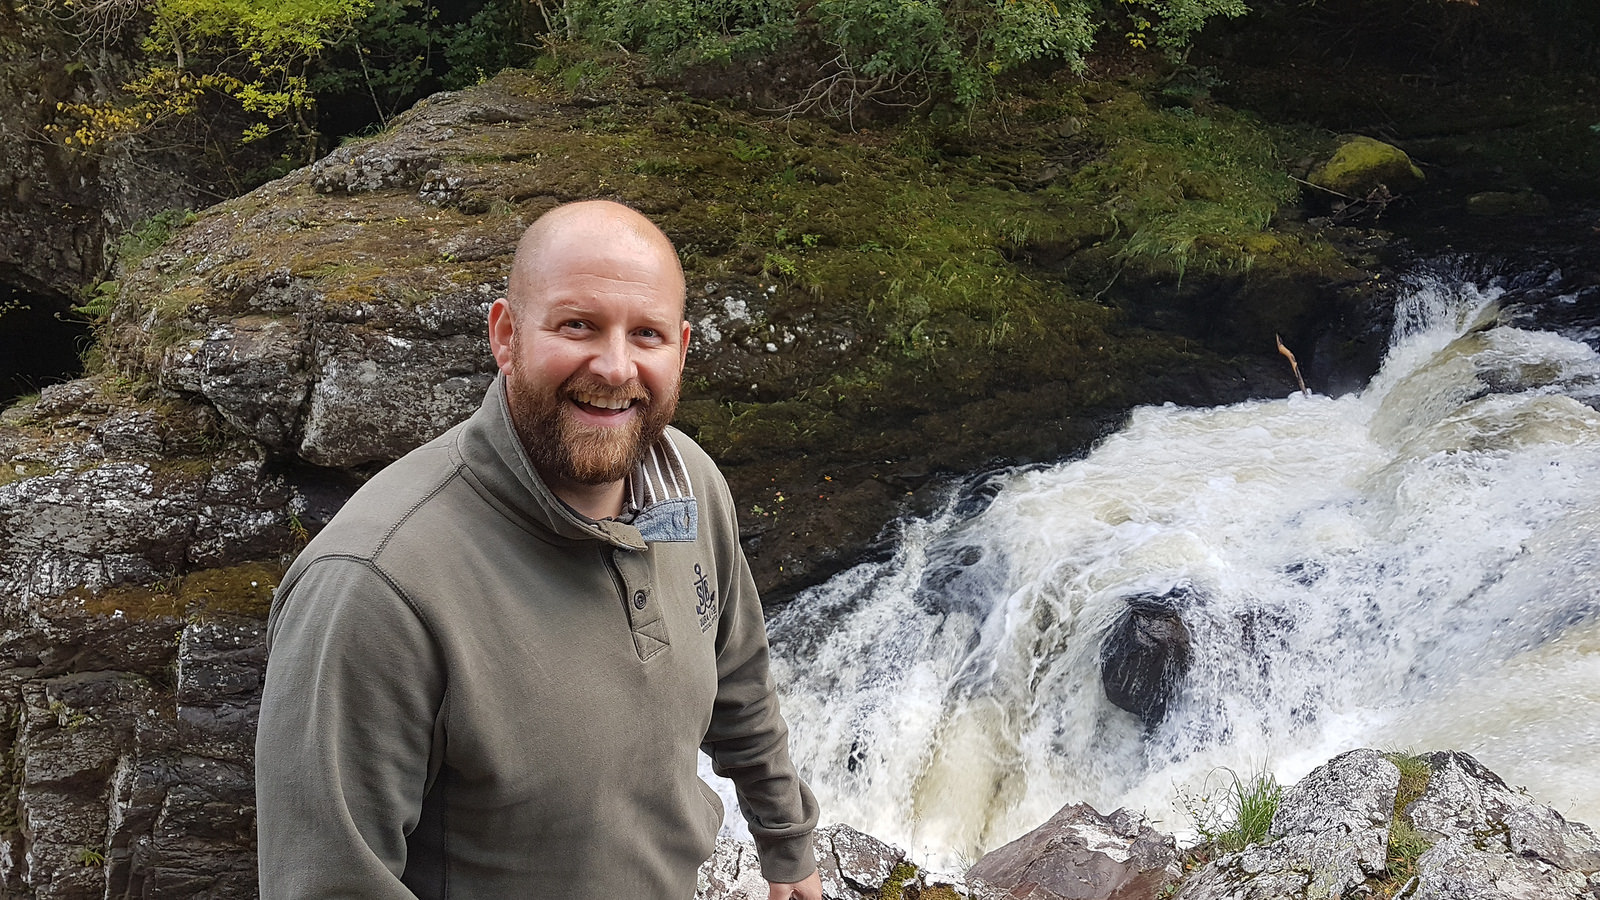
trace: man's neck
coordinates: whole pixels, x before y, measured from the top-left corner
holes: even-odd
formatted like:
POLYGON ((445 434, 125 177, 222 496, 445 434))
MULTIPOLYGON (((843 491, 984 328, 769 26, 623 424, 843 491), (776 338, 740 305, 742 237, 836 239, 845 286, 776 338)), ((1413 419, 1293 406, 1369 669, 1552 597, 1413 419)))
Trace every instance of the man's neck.
POLYGON ((621 515, 625 496, 624 482, 620 480, 609 484, 594 485, 563 481, 558 483, 547 479, 553 493, 576 512, 595 520, 611 518, 621 515))

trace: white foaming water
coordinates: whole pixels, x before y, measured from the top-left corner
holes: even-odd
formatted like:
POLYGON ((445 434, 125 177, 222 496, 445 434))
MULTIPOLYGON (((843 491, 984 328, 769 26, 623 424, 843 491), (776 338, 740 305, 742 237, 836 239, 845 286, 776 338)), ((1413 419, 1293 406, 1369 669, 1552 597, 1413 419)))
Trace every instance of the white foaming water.
POLYGON ((1121 430, 1080 461, 994 476, 981 493, 994 495, 986 509, 909 522, 892 560, 857 567, 798 597, 771 622, 776 666, 797 761, 822 801, 825 820, 844 822, 907 848, 934 865, 955 866, 1026 832, 1070 801, 1144 810, 1169 832, 1189 829, 1178 794, 1203 794, 1223 768, 1244 774, 1267 769, 1287 784, 1339 752, 1357 747, 1464 750, 1573 819, 1600 825, 1600 415, 1573 396, 1592 398, 1600 381, 1600 360, 1588 346, 1550 334, 1493 325, 1493 292, 1436 283, 1417 288, 1399 314, 1394 349, 1367 391, 1339 398, 1301 396, 1208 409, 1141 408, 1121 430), (1105 698, 1098 673, 1101 636, 1134 596, 1162 595, 1176 588, 1192 639, 1191 666, 1163 721, 1151 731, 1105 698))

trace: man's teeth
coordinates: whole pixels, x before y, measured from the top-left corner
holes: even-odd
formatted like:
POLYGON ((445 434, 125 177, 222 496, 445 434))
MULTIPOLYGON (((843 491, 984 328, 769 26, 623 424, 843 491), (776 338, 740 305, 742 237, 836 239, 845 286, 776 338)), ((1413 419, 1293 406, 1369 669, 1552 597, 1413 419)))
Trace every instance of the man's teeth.
POLYGON ((573 398, 583 404, 594 407, 615 410, 621 410, 630 407, 635 401, 630 398, 603 398, 591 395, 578 394, 573 398))

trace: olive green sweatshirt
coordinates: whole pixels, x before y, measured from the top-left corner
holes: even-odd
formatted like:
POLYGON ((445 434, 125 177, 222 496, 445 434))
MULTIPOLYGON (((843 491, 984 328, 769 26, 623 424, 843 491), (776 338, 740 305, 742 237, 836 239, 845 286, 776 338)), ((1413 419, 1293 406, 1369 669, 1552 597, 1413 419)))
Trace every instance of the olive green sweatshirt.
POLYGON ((708 457, 684 435, 670 429, 629 484, 634 513, 625 521, 589 521, 560 502, 535 475, 510 425, 501 378, 472 418, 385 469, 363 487, 297 559, 279 589, 268 624, 269 659, 256 748, 261 897, 462 898, 690 898, 723 818, 720 798, 696 776, 696 752, 703 748, 735 784, 768 881, 796 882, 815 870, 809 835, 819 817, 814 799, 794 770, 771 681, 761 608, 740 546, 730 492, 708 457))

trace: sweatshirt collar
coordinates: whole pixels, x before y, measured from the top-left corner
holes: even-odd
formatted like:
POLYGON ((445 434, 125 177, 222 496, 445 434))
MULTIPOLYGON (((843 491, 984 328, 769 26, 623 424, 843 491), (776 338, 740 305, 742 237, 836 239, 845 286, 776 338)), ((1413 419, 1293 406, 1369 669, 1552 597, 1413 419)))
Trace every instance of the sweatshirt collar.
POLYGON ((488 500, 513 518, 571 540, 598 539, 623 549, 644 550, 651 541, 692 542, 697 536, 697 503, 685 463, 674 442, 676 430, 669 427, 625 481, 624 515, 614 520, 593 520, 576 512, 554 495, 533 467, 512 425, 503 373, 490 385, 482 405, 464 425, 456 440, 456 449, 470 478, 488 500))

